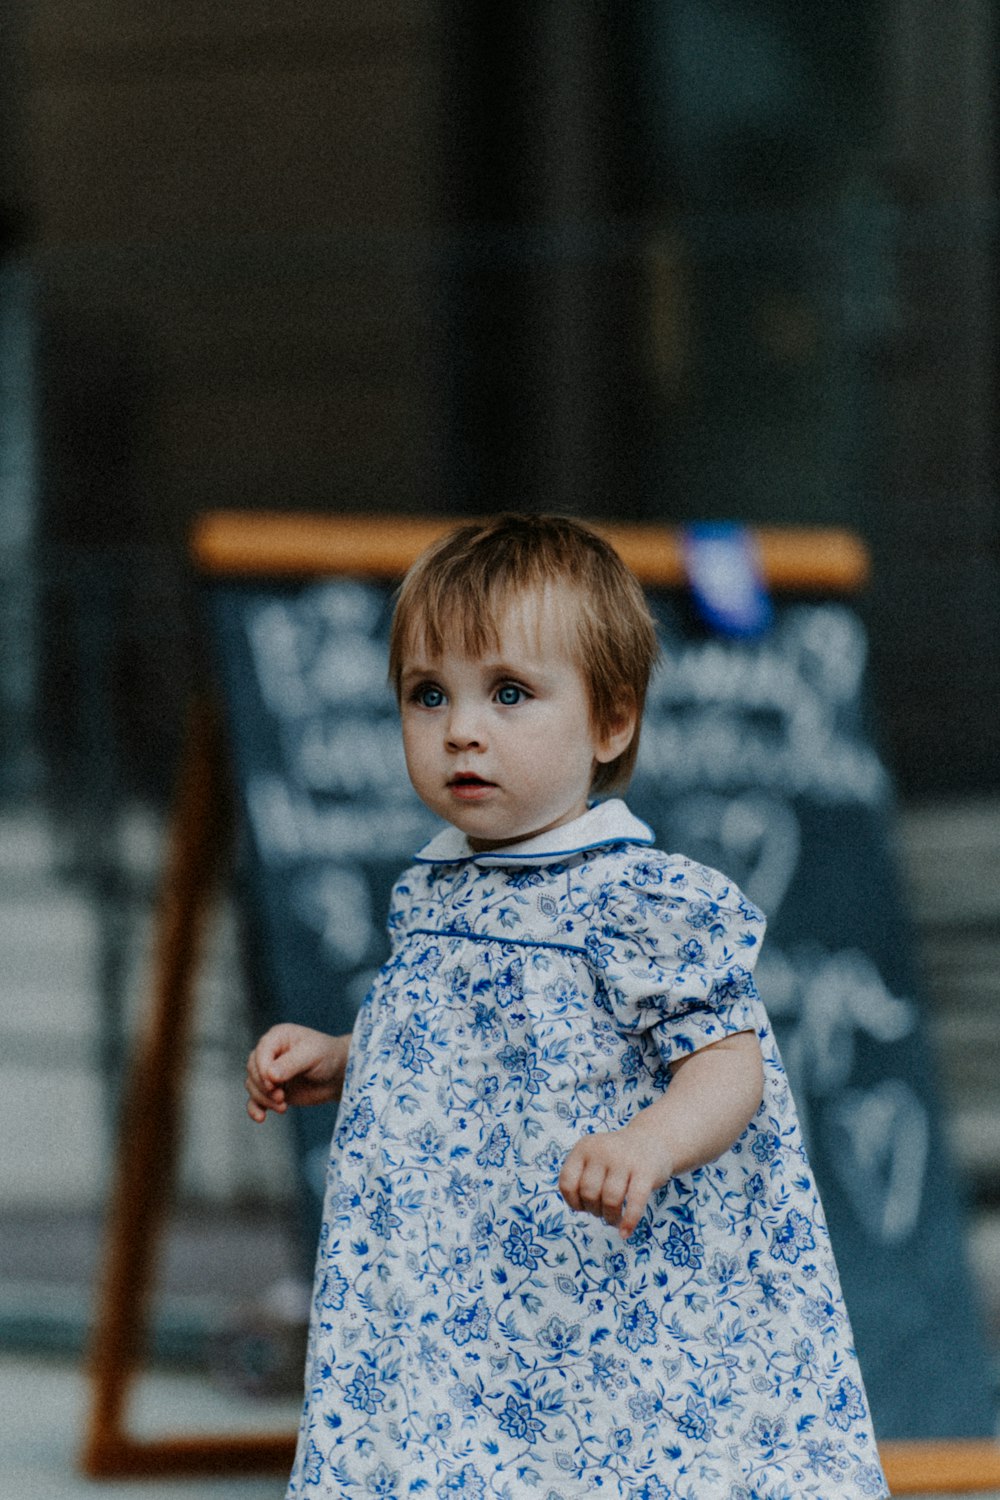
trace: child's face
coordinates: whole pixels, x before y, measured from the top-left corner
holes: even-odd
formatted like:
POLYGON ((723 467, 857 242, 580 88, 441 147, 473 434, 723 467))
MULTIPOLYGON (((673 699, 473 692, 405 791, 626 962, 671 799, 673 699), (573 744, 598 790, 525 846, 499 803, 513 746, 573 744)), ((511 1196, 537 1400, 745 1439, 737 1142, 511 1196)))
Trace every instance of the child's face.
POLYGON ((431 660, 420 643, 404 658, 401 679, 402 728, 408 771, 417 793, 431 810, 464 832, 474 849, 497 848, 565 824, 585 811, 596 762, 612 761, 629 743, 635 719, 625 714, 620 728, 605 737, 592 728, 586 683, 570 655, 567 640, 574 604, 566 589, 548 589, 541 595, 530 593, 515 599, 502 622, 497 650, 475 659, 450 650, 431 660))

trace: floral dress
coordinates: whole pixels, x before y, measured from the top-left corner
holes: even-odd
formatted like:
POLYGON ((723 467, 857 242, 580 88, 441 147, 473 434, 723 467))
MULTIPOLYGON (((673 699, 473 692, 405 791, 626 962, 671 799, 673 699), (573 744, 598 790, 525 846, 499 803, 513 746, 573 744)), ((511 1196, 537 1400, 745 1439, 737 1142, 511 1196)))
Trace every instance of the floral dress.
POLYGON ((596 1493, 645 1500, 850 1500, 887 1495, 826 1226, 778 1050, 751 976, 765 927, 763 915, 723 876, 686 858, 650 849, 651 831, 614 800, 547 834, 492 854, 473 854, 458 830, 445 829, 396 883, 390 914, 391 952, 358 1016, 331 1159, 309 1340, 305 1402, 289 1497, 409 1497, 567 1500, 596 1493), (766 1076, 764 1102, 741 1138, 712 1164, 676 1177, 653 1197, 632 1238, 566 1206, 556 1187, 565 1156, 584 1132, 618 1129, 669 1086, 669 1063, 727 1035, 753 1028, 760 1039, 766 1076))

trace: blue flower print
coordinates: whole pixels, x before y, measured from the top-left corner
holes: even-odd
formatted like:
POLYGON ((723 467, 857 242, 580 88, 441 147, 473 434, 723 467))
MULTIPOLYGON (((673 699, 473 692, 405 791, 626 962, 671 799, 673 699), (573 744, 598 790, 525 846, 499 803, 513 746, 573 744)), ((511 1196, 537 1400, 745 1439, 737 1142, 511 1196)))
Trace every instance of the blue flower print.
POLYGON ((505 1408, 499 1418, 499 1428, 514 1438, 526 1441, 530 1444, 535 1443, 544 1426, 543 1422, 532 1414, 532 1409, 529 1401, 516 1399, 514 1395, 508 1394, 505 1408))
POLYGON ((407 1133, 406 1140, 415 1153, 416 1160, 422 1165, 432 1161, 440 1165, 442 1159, 441 1154, 444 1144, 443 1137, 430 1121, 424 1121, 421 1125, 407 1133))
POLYGON ((811 1438, 806 1438, 804 1444, 806 1466, 816 1477, 835 1476, 846 1467, 845 1459, 829 1437, 818 1441, 811 1438))
POLYGON ((663 884, 664 872, 659 864, 643 862, 632 866, 630 871, 631 877, 635 885, 640 888, 663 884))
POLYGON ((697 963, 703 958, 705 950, 703 944, 696 939, 690 938, 678 950, 681 957, 688 963, 697 963))
POLYGON ((317 1304, 328 1311, 340 1311, 344 1307, 346 1294, 349 1288, 349 1283, 336 1267, 331 1267, 321 1273, 316 1295, 317 1304))
POLYGON ((716 903, 709 901, 689 902, 684 919, 689 926, 697 930, 711 929, 715 926, 720 913, 720 908, 716 903))
POLYGON ((793 1346, 793 1352, 797 1361, 799 1370, 806 1369, 814 1363, 816 1356, 816 1349, 812 1339, 805 1337, 796 1341, 793 1346))
POLYGON ((678 1420, 677 1424, 679 1431, 688 1437, 700 1442, 713 1435, 715 1430, 715 1423, 704 1400, 689 1395, 685 1411, 678 1420))
POLYGON ((463 1218, 478 1201, 479 1185, 477 1179, 468 1173, 462 1173, 453 1168, 445 1189, 445 1199, 456 1211, 463 1218))
POLYGON ((353 1377, 344 1392, 344 1399, 352 1408, 370 1415, 376 1415, 379 1406, 386 1400, 386 1392, 377 1385, 375 1372, 359 1364, 355 1369, 353 1377))
POLYGON ((520 960, 513 960, 496 978, 494 991, 498 1004, 503 1008, 509 1007, 512 1003, 523 999, 523 969, 520 960))
POLYGON ((441 1346, 430 1339, 426 1333, 421 1332, 416 1343, 415 1359, 421 1371, 429 1377, 432 1383, 436 1383, 441 1376, 446 1373, 445 1366, 445 1355, 441 1346))
POLYGON ((731 1284, 737 1282, 740 1276, 740 1260, 735 1256, 724 1255, 720 1252, 716 1252, 712 1259, 710 1270, 711 1278, 720 1294, 726 1294, 731 1284))
POLYGON ((753 979, 748 970, 738 965, 734 965, 722 980, 717 983, 713 991, 713 1000, 718 1006, 756 993, 753 979))
POLYGON ((441 957, 440 949, 434 945, 429 945, 416 956, 413 966, 413 977, 420 979, 428 979, 434 976, 440 967, 441 957))
POLYGON ((648 1251, 651 1245, 653 1237, 652 1225, 647 1213, 639 1222, 629 1239, 629 1245, 637 1258, 641 1258, 644 1252, 648 1251))
POLYGON ((362 1139, 366 1137, 375 1120, 374 1111, 369 1097, 363 1097, 341 1123, 340 1129, 343 1140, 362 1139))
POLYGON ((510 1232, 504 1242, 504 1255, 512 1264, 533 1271, 544 1261, 544 1253, 539 1247, 530 1228, 515 1221, 511 1226, 510 1232))
POLYGON ((390 1239, 392 1230, 402 1226, 403 1220, 392 1211, 390 1200, 386 1193, 381 1191, 377 1194, 375 1207, 369 1215, 369 1223, 373 1233, 386 1240, 390 1239))
POLYGON ((527 1057, 525 1049, 508 1043, 496 1054, 498 1060, 508 1073, 519 1076, 523 1074, 527 1057))
POLYGON ((307 1485, 317 1485, 320 1481, 324 1464, 324 1458, 315 1441, 310 1440, 303 1469, 303 1479, 307 1485))
POLYGON ((453 1000, 461 1001, 468 991, 470 980, 470 973, 463 966, 457 966, 450 971, 446 977, 448 981, 450 995, 453 1000))
POLYGON ((400 1062, 402 1066, 417 1075, 422 1074, 424 1070, 424 1064, 432 1062, 432 1053, 423 1044, 417 1031, 409 1027, 400 1040, 400 1062))
POLYGON ((758 1130, 754 1134, 751 1146, 752 1153, 757 1160, 763 1164, 768 1163, 774 1159, 780 1147, 780 1140, 774 1132, 769 1130, 758 1130))
POLYGON ((616 1251, 606 1256, 604 1260, 604 1268, 609 1279, 623 1283, 627 1277, 629 1266, 628 1260, 624 1252, 616 1251))
POLYGON ((610 943, 604 942, 594 933, 589 933, 585 939, 585 948, 591 964, 598 969, 606 969, 608 965, 608 957, 614 951, 610 943))
POLYGON ((450 1500, 454 1496, 460 1494, 474 1500, 482 1500, 485 1495, 485 1482, 483 1478, 471 1463, 465 1463, 460 1470, 449 1477, 437 1490, 438 1500, 450 1500))
POLYGON ((538 1340, 555 1354, 561 1355, 575 1348, 579 1340, 581 1332, 580 1324, 567 1325, 559 1316, 553 1315, 538 1333, 538 1340))
POLYGON ((541 1179, 550 1181, 554 1184, 558 1180, 564 1160, 565 1154, 554 1141, 549 1141, 543 1150, 534 1157, 534 1164, 538 1170, 541 1179))
POLYGON ((626 1427, 620 1427, 613 1430, 611 1437, 611 1445, 614 1450, 620 1453, 626 1452, 632 1447, 633 1441, 633 1436, 630 1428, 626 1427))
POLYGON ((670 1226, 667 1242, 664 1248, 665 1258, 679 1268, 689 1267, 698 1270, 702 1264, 702 1248, 692 1228, 673 1222, 670 1226))
POLYGON ((761 1457, 771 1461, 781 1449, 787 1449, 790 1445, 785 1439, 787 1425, 783 1419, 769 1421, 761 1416, 756 1416, 753 1420, 747 1437, 749 1442, 760 1450, 761 1457))
POLYGON ((803 1300, 802 1309, 803 1319, 809 1327, 818 1332, 833 1325, 839 1315, 837 1308, 829 1298, 817 1297, 807 1297, 803 1300))
POLYGON ((766 1185, 761 1174, 757 1171, 747 1179, 743 1190, 750 1201, 761 1201, 766 1195, 766 1185))
POLYGON ((855 1480, 863 1495, 879 1500, 885 1496, 884 1480, 880 1469, 876 1464, 860 1464, 855 1472, 855 1480))
POLYGON ((653 1476, 649 1476, 636 1492, 636 1500, 671 1500, 671 1492, 666 1483, 653 1476))
POLYGON ((478 1410, 482 1405, 482 1397, 474 1388, 462 1382, 458 1382, 450 1388, 448 1394, 458 1412, 465 1414, 470 1414, 478 1410))
POLYGON ((493 1223, 488 1214, 480 1213, 475 1215, 472 1224, 472 1233, 474 1245, 478 1249, 486 1248, 493 1233, 493 1223))
POLYGON ((643 1058, 639 1048, 630 1044, 621 1055, 620 1066, 622 1076, 627 1088, 633 1087, 642 1074, 643 1068, 643 1058))
POLYGON ((815 1248, 815 1241, 810 1223, 800 1211, 792 1209, 774 1235, 770 1254, 775 1258, 795 1265, 803 1252, 815 1248))
POLYGON ((556 1014, 562 1014, 570 1004, 579 997, 579 991, 565 976, 561 976, 543 987, 543 995, 546 1001, 550 1003, 556 1014))
POLYGON ((473 1339, 482 1341, 487 1338, 490 1321, 490 1312, 484 1299, 480 1296, 472 1305, 458 1310, 443 1323, 443 1331, 456 1345, 463 1347, 473 1339))
POLYGON ((654 1396, 648 1391, 642 1391, 628 1398, 628 1409, 635 1421, 642 1423, 647 1423, 659 1418, 660 1414, 663 1410, 663 1404, 660 1398, 654 1396))
POLYGON ((498 1034, 499 1028, 496 1010, 481 1001, 477 1001, 474 1008, 471 1029, 474 1036, 483 1041, 487 1041, 498 1034))
POLYGON ((832 1397, 827 1400, 826 1417, 827 1423, 847 1432, 853 1423, 864 1420, 868 1414, 860 1387, 847 1377, 843 1377, 832 1397))
POLYGON ((398 1495, 398 1489, 399 1475, 397 1471, 389 1469, 385 1463, 380 1463, 368 1478, 367 1487, 367 1493, 382 1500, 391 1500, 398 1495))
POLYGON ((401 1288, 397 1287, 392 1292, 386 1303, 386 1314, 389 1327, 394 1333, 409 1327, 413 1309, 411 1305, 401 1288))
POLYGON ((762 1301, 767 1309, 777 1311, 785 1311, 788 1306, 788 1302, 784 1280, 769 1272, 764 1272, 757 1277, 757 1284, 762 1301))
MULTIPOLYGON (((613 1396, 627 1385, 627 1367, 624 1361, 602 1353, 593 1353, 590 1360, 590 1381, 593 1387, 613 1396)), ((619 1342, 623 1341, 619 1333, 619 1342)))
POLYGON ((635 1305, 619 1312, 620 1324, 616 1340, 634 1353, 643 1345, 657 1343, 657 1320, 646 1299, 640 1299, 635 1305))

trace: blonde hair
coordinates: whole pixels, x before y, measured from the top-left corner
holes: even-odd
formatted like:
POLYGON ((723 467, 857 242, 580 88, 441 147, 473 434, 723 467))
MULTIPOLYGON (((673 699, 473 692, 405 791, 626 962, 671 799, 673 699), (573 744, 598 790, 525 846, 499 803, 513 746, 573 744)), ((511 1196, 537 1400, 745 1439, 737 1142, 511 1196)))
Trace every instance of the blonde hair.
POLYGON ((597 765, 591 790, 600 792, 623 788, 634 769, 648 681, 658 654, 654 625, 640 584, 611 546, 586 525, 566 517, 502 514, 487 522, 464 525, 429 547, 408 570, 399 591, 390 634, 389 675, 399 697, 404 658, 420 646, 436 658, 450 647, 474 658, 499 647, 502 619, 516 597, 558 584, 570 589, 576 606, 569 632, 570 654, 587 687, 592 727, 602 736, 620 727, 623 714, 635 712, 635 729, 629 744, 615 760, 597 765))

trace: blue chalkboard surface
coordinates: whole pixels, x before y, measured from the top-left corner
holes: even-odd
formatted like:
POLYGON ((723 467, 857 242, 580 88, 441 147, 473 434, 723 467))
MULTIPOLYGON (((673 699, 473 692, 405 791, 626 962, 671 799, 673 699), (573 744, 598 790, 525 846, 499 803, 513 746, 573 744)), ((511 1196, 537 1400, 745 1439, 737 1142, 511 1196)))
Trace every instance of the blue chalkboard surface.
MULTIPOLYGON (((794 1087, 831 1228, 880 1438, 974 1437, 994 1432, 987 1365, 966 1268, 955 1182, 942 1144, 910 938, 892 855, 892 790, 867 722, 866 637, 857 615, 843 602, 802 599, 777 603, 772 628, 754 640, 725 640, 701 630, 678 594, 652 594, 666 659, 651 691, 630 805, 655 828, 658 843, 724 869, 768 914, 771 926, 757 972, 794 1087)), ((213 582, 206 591, 243 834, 241 868, 262 1023, 290 1018, 331 1031, 347 1030, 386 946, 382 927, 392 882, 438 824, 415 798, 406 779, 394 702, 384 680, 390 589, 380 584, 335 577, 312 582, 213 582)), ((295 1111, 309 1221, 302 1243, 314 1243, 332 1116, 328 1110, 295 1111)))

